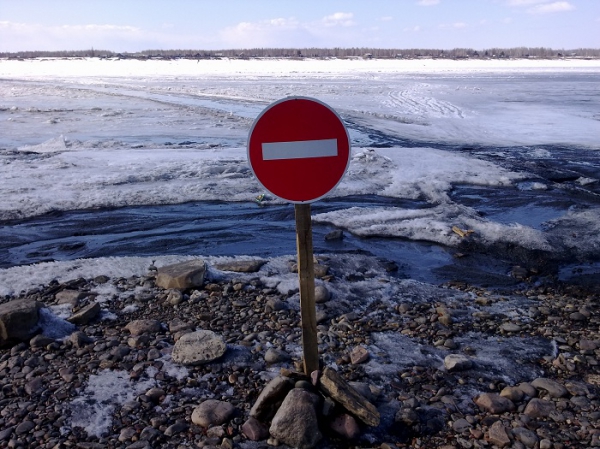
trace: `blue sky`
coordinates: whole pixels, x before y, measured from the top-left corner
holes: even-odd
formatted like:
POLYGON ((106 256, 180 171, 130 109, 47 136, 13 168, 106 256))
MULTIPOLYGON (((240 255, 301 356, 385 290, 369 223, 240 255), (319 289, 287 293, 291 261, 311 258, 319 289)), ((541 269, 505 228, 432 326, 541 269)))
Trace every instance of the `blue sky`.
POLYGON ((494 47, 549 47, 556 48, 600 47, 600 0, 219 0, 0 0, 0 51, 101 49, 133 52, 148 49, 216 49, 265 47, 369 47, 392 48, 433 48, 448 49, 460 47, 479 49, 494 47))

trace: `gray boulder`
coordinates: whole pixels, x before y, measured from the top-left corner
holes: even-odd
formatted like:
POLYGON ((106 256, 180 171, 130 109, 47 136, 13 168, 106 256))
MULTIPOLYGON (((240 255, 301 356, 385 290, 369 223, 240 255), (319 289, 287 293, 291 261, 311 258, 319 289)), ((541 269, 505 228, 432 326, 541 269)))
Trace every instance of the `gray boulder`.
POLYGON ((294 383, 290 378, 280 375, 271 380, 264 388, 251 409, 249 414, 252 417, 262 421, 267 421, 271 419, 282 402, 290 390, 294 387, 294 383))
POLYGON ((93 302, 86 306, 83 307, 66 320, 70 322, 70 323, 78 325, 83 325, 87 324, 96 317, 100 313, 101 309, 100 304, 96 302, 93 302))
POLYGON ((206 271, 206 265, 202 258, 188 261, 158 268, 156 280, 156 285, 164 289, 178 289, 183 290, 195 287, 199 287, 203 284, 206 271))
POLYGON ((298 388, 294 388, 287 395, 272 421, 269 431, 272 436, 285 444, 295 448, 308 449, 315 447, 322 437, 319 429, 316 409, 319 403, 319 396, 306 390, 298 388))
POLYGON ((172 359, 175 363, 179 363, 185 365, 199 365, 209 363, 221 357, 225 354, 227 347, 225 342, 222 337, 211 331, 207 330, 202 330, 182 335, 175 344, 172 353, 172 359))
POLYGON ((210 399, 203 402, 193 411, 191 419, 194 424, 204 427, 218 426, 228 421, 232 417, 235 412, 235 407, 229 403, 212 399, 210 399))
POLYGON ((0 305, 0 346, 12 341, 28 341, 33 335, 36 329, 38 323, 41 304, 35 300, 27 299, 18 299, 0 305))

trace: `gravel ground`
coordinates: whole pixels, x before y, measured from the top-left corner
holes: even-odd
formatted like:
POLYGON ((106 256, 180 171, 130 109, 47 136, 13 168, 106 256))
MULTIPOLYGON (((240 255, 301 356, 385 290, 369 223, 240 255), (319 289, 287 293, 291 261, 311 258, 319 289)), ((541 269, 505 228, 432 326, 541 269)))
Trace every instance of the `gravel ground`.
MULTIPOLYGON (((252 442, 240 431, 250 409, 266 383, 279 373, 301 369, 301 332, 296 290, 285 293, 266 284, 264 275, 234 275, 179 294, 157 288, 151 271, 146 277, 81 279, 49 285, 2 299, 33 298, 50 308, 54 315, 44 314, 46 336, 0 350, 0 447, 23 448, 155 448, 222 447, 258 448, 279 445, 275 440, 252 442), (221 335, 229 347, 223 358, 206 365, 187 367, 175 365, 169 356, 178 337, 194 329, 209 329, 221 335), (58 305, 57 292, 73 289, 82 293, 75 310, 98 300, 104 310, 91 322, 72 328, 54 316, 66 307, 58 305), (228 401, 237 409, 234 418, 224 424, 206 429, 191 423, 192 412, 205 399, 228 401), (160 327, 134 336, 126 325, 141 319, 159 321, 160 327)), ((461 283, 430 287, 380 274, 381 292, 354 308, 348 297, 371 276, 365 269, 340 275, 332 261, 322 277, 323 284, 334 295, 318 305, 318 342, 323 364, 335 367, 347 381, 360 383, 382 414, 379 428, 362 427, 360 439, 348 441, 326 429, 319 447, 393 448, 397 447, 448 448, 511 447, 540 449, 600 446, 600 319, 597 289, 555 284, 499 293, 461 283), (450 368, 449 354, 459 354, 468 364, 450 368)))

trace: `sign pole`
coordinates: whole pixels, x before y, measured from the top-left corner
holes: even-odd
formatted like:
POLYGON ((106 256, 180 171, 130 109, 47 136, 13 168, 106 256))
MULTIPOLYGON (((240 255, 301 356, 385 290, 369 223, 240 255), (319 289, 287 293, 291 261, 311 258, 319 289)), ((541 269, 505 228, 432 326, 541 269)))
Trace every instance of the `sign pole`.
POLYGON ((299 277, 302 332, 302 337, 305 374, 309 375, 314 371, 319 369, 319 361, 316 322, 315 289, 314 274, 313 247, 311 217, 311 209, 310 204, 295 204, 295 211, 297 242, 298 271, 299 277))

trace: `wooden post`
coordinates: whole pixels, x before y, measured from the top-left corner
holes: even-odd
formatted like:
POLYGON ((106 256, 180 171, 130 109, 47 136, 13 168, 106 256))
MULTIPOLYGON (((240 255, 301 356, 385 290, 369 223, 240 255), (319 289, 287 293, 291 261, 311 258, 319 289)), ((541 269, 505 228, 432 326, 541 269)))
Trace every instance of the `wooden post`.
POLYGON ((298 269, 299 279, 302 328, 302 337, 305 374, 309 375, 314 371, 319 369, 319 361, 317 337, 316 322, 315 290, 314 273, 313 248, 311 217, 311 209, 310 204, 295 204, 295 211, 297 242, 298 269))

